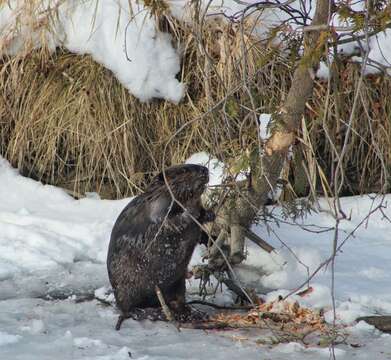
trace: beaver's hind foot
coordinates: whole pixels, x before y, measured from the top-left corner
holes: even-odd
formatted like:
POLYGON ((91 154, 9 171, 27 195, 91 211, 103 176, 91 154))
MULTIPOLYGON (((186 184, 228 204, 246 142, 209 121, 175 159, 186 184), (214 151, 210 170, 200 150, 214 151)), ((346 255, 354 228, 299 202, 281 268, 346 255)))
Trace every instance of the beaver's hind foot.
MULTIPOLYGON (((120 330, 123 321, 130 318, 137 321, 149 320, 152 321, 163 321, 167 322, 168 320, 162 309, 163 308, 148 307, 150 308, 136 308, 132 309, 129 313, 119 315, 115 328, 117 331, 120 330)), ((175 320, 179 323, 184 323, 198 321, 204 321, 208 320, 208 314, 202 311, 190 306, 186 305, 179 310, 177 309, 171 309, 175 320)))

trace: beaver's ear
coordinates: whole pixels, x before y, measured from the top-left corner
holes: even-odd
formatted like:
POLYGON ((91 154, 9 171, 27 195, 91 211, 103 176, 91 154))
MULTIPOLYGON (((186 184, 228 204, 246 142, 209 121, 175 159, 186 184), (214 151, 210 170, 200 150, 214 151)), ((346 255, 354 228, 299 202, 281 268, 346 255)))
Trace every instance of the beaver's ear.
POLYGON ((156 184, 160 184, 158 185, 164 184, 164 176, 162 172, 155 176, 154 180, 153 178, 153 183, 156 184))

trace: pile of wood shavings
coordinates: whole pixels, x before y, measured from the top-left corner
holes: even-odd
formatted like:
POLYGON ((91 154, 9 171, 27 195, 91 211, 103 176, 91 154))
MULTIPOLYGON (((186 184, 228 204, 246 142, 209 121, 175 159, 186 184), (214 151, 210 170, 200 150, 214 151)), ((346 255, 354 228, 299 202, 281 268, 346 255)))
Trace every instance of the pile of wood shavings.
POLYGON ((261 304, 244 314, 234 313, 236 314, 220 313, 212 317, 210 321, 220 325, 219 327, 236 328, 242 328, 257 327, 261 328, 270 327, 276 328, 299 334, 304 334, 317 331, 323 333, 328 332, 328 326, 324 319, 322 311, 318 311, 302 307, 297 302, 279 301, 277 300, 272 302, 261 304))

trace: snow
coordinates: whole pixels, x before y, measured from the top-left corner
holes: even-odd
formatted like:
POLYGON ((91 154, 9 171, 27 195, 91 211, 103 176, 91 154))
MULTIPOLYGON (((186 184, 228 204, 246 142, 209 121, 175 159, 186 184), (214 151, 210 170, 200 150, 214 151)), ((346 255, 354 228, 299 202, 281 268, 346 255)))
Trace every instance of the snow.
MULTIPOLYGON (((300 344, 291 342, 291 343, 277 345, 272 351, 284 354, 290 354, 293 352, 311 355, 313 357, 315 356, 320 359, 330 359, 330 350, 327 348, 307 348, 300 344)), ((337 358, 344 355, 345 351, 341 349, 335 349, 335 354, 337 358)))
POLYGON ((224 174, 224 163, 218 160, 217 158, 213 157, 205 152, 200 152, 192 155, 186 160, 186 164, 190 164, 201 165, 207 167, 209 172, 209 181, 208 186, 214 186, 219 185, 223 182, 224 174))
MULTIPOLYGON (((336 288, 338 321, 348 324, 359 316, 378 314, 391 314, 391 290, 389 286, 391 280, 389 250, 391 244, 390 231, 391 225, 381 212, 377 212, 355 233, 355 237, 348 240, 337 256, 336 288)), ((249 244, 249 251, 250 255, 244 265, 247 272, 253 268, 262 268, 266 275, 259 281, 259 286, 269 288, 273 286, 279 289, 291 289, 306 280, 308 272, 312 273, 319 264, 330 256, 332 247, 331 240, 334 232, 325 232, 317 234, 297 230, 294 226, 286 223, 280 223, 278 228, 272 227, 270 234, 265 227, 258 227, 254 229, 260 236, 271 241, 277 249, 277 254, 271 256, 261 253, 257 257, 252 253, 256 250, 255 245, 249 244), (284 244, 279 241, 283 238, 284 244), (289 245, 289 251, 285 245, 289 245)), ((372 200, 369 196, 361 197, 342 198, 342 206, 353 219, 341 222, 340 242, 344 240, 357 224, 362 221, 370 210, 379 203, 379 199, 372 200)), ((304 304, 319 307, 327 307, 330 300, 330 268, 318 274, 311 285, 316 290, 305 298, 304 304)), ((318 230, 333 226, 333 220, 331 216, 325 213, 313 213, 305 219, 304 224, 317 224, 318 230)), ((327 209, 327 201, 320 201, 321 208, 327 209)), ((275 215, 283 220, 277 208, 275 215)), ((388 207, 385 212, 389 217, 391 212, 388 207)), ((331 312, 325 315, 331 321, 331 312)), ((391 201, 391 196, 387 195, 387 201, 391 201)), ((281 290, 273 295, 280 294, 281 290)), ((298 298, 300 303, 303 299, 298 298)))
POLYGON ((0 331, 0 347, 6 345, 15 343, 19 341, 20 338, 21 340, 21 336, 17 335, 12 335, 5 332, 0 331))
MULTIPOLYGON (((201 165, 207 167, 209 171, 209 179, 208 186, 213 188, 214 187, 222 184, 227 176, 234 176, 237 181, 246 180, 249 171, 241 170, 237 174, 233 174, 229 172, 230 169, 221 161, 209 154, 205 152, 200 152, 192 155, 184 162, 187 164, 192 164, 201 165)), ((209 191, 210 189, 206 190, 209 191)))
POLYGON ((118 202, 88 199, 75 201, 62 190, 21 177, 5 160, 0 159, 0 224, 1 229, 0 244, 0 278, 1 284, 0 299, 18 296, 37 296, 46 293, 76 290, 80 291, 93 290, 102 284, 102 279, 105 275, 105 269, 100 265, 105 261, 107 242, 115 217, 129 200, 125 200, 118 202), (88 276, 90 284, 84 281, 88 276))
POLYGON ((260 136, 262 140, 266 140, 270 137, 269 124, 271 120, 272 114, 268 114, 262 113, 259 117, 259 124, 260 130, 259 128, 260 134, 260 136))
MULTIPOLYGON (((263 356, 272 359, 299 359, 328 358, 329 348, 305 347, 298 343, 256 345, 255 341, 262 335, 244 331, 207 332, 185 329, 179 332, 171 324, 161 323, 126 321, 119 333, 114 330, 117 313, 114 307, 105 305, 96 300, 86 301, 85 295, 94 294, 97 298, 112 302, 105 264, 106 254, 111 228, 117 216, 130 199, 115 201, 101 200, 96 196, 75 201, 62 190, 23 177, 4 160, 0 158, 0 358, 5 360, 24 359, 128 359, 130 352, 133 359, 201 359, 212 356, 216 359, 225 359, 229 348, 229 359, 258 359, 263 356)), ((372 359, 384 359, 391 356, 391 337, 362 322, 355 324, 354 320, 359 316, 377 314, 391 314, 391 265, 391 224, 377 211, 346 243, 336 258, 336 282, 337 322, 347 325, 348 343, 356 343, 361 346, 338 345, 336 349, 337 358, 350 359, 364 359, 369 352, 372 359)), ((247 243, 248 259, 236 269, 244 285, 256 287, 259 292, 267 292, 264 298, 269 301, 285 295, 301 283, 331 252, 332 231, 317 233, 301 230, 282 217, 281 209, 277 207, 272 211, 280 221, 279 225, 257 226, 253 229, 277 249, 271 256, 251 243, 247 243)), ((312 281, 313 292, 303 298, 293 294, 290 300, 314 308, 324 308, 326 319, 332 321, 330 290, 330 267, 319 272, 312 281)), ((352 219, 341 222, 340 242, 380 200, 365 196, 342 199, 342 206, 352 219)), ((312 213, 298 223, 314 230, 333 226, 333 219, 326 211, 312 213)), ((232 295, 225 289, 215 297, 217 303, 226 304, 232 302, 232 295)), ((192 278, 187 284, 188 294, 195 294, 199 283, 192 278)), ((198 247, 193 257, 192 264, 201 263, 202 248, 198 247)), ((192 161, 210 159, 206 153, 200 153, 192 156, 192 161)), ((328 209, 327 202, 323 199, 319 204, 323 210, 328 209)), ((210 180, 217 181, 222 174, 218 172, 210 180)), ((385 208, 385 215, 391 216, 390 208, 385 208)), ((391 201, 391 195, 386 195, 386 201, 391 201)))
MULTIPOLYGON (((76 54, 90 54, 94 60, 113 72, 116 77, 131 93, 142 101, 148 101, 154 98, 161 98, 177 103, 183 98, 186 86, 175 78, 180 70, 180 59, 178 51, 173 47, 171 35, 157 30, 154 18, 150 16, 149 10, 135 0, 91 0, 43 1, 32 11, 36 18, 35 23, 23 10, 29 4, 24 0, 10 0, 0 4, 0 53, 12 55, 23 52, 26 44, 33 44, 36 48, 44 45, 53 51, 56 47, 61 46, 76 54), (47 10, 57 8, 58 16, 48 16, 47 10), (42 29, 39 24, 49 20, 50 30, 42 29)), ((369 59, 373 61, 365 68, 366 73, 376 73, 383 67, 390 75, 391 53, 391 28, 371 37, 368 44, 362 41, 363 46, 370 48, 369 59)), ((288 15, 277 9, 265 9, 259 14, 255 34, 261 38, 266 38, 270 30, 288 20, 288 15)), ((234 0, 201 1, 202 10, 211 15, 223 12, 227 16, 234 16, 239 14, 249 2, 238 2, 234 0)), ((184 0, 172 0, 168 2, 172 15, 186 22, 192 22, 191 2, 184 0)), ((355 42, 339 46, 339 51, 351 55, 359 45, 355 42)), ((322 63, 318 73, 318 77, 328 77, 329 72, 326 64, 322 63)), ((290 32, 301 31, 300 27, 290 20, 286 23, 290 32)), ((298 9, 302 6, 302 1, 296 1, 289 5, 298 9)), ((335 26, 344 25, 336 16, 332 21, 335 26)), ((363 58, 356 56, 352 59, 361 62, 363 58)), ((275 44, 282 44, 276 38, 275 44)), ((314 6, 309 14, 313 15, 314 6)), ((358 7, 364 2, 359 2, 358 7)))
MULTIPOLYGON (((12 0, 0 4, 0 29, 3 34, 3 40, 9 38, 9 43, 4 52, 13 55, 22 51, 27 40, 31 40, 36 47, 40 47, 44 42, 52 50, 61 45, 70 51, 77 54, 90 54, 94 60, 111 70, 121 83, 134 95, 142 101, 146 101, 156 98, 161 98, 177 103, 182 99, 186 87, 175 78, 180 69, 180 62, 179 55, 172 45, 172 40, 169 34, 158 31, 154 20, 143 6, 134 1, 122 0, 89 1, 69 0, 58 5, 58 16, 51 16, 52 26, 50 32, 44 31, 43 38, 39 32, 31 33, 29 18, 22 17, 22 7, 26 6, 24 1, 12 0), (19 26, 19 33, 15 35, 11 31, 19 26)), ((42 4, 36 11, 38 19, 44 20, 44 11, 56 5, 49 1, 42 4)))
MULTIPOLYGON (((368 55, 369 59, 378 64, 387 68, 386 71, 388 75, 391 75, 391 29, 387 29, 386 31, 380 33, 375 37, 370 38, 369 48, 370 50, 368 55)), ((366 73, 377 73, 379 70, 379 66, 372 66, 370 65, 366 67, 366 73)))
MULTIPOLYGON (((348 55, 354 55, 358 49, 369 49, 369 62, 364 69, 366 74, 378 73, 383 68, 388 75, 391 75, 391 29, 387 29, 370 37, 368 43, 363 38, 360 43, 355 41, 344 44, 338 45, 338 52, 348 55)), ((256 12, 257 23, 253 30, 255 35, 262 39, 268 39, 272 29, 277 27, 284 23, 285 33, 297 33, 302 32, 302 26, 297 24, 288 13, 276 8, 264 8, 263 10, 256 12)), ((222 13, 228 18, 230 17, 237 21, 239 20, 245 8, 256 2, 255 0, 240 1, 234 0, 205 0, 200 2, 202 11, 207 13, 210 18, 218 16, 222 13)), ((169 0, 170 8, 174 16, 184 21, 191 22, 191 11, 187 1, 169 0)), ((288 4, 292 9, 308 13, 309 18, 313 17, 315 10, 315 2, 310 0, 301 1, 297 0, 288 4)), ((337 14, 331 19, 330 24, 338 28, 351 27, 352 23, 341 19, 337 14)), ((329 74, 329 70, 326 63, 322 62, 316 76, 323 78, 328 78, 329 74)), ((356 12, 365 11, 363 0, 348 3, 356 12)), ((280 32, 272 43, 283 48, 283 38, 280 32)), ((354 56, 352 60, 361 63, 363 59, 361 56, 354 56)), ((338 35, 349 35, 349 31, 337 30, 338 35)), ((342 1, 337 1, 334 3, 338 6, 342 1)), ((330 62, 332 62, 332 57, 330 54, 330 62)), ((362 35, 362 32, 354 35, 362 35)))

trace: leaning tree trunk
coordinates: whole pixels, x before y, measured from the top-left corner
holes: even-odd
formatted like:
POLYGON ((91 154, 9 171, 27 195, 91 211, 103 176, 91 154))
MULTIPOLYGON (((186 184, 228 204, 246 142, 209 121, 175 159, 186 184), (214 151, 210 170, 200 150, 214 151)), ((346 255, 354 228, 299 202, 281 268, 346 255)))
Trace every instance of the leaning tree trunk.
POLYGON ((209 230, 215 240, 209 249, 209 265, 216 269, 223 265, 227 257, 231 264, 238 264, 244 259, 244 241, 250 234, 249 230, 256 217, 259 210, 268 201, 268 193, 275 190, 279 178, 285 162, 289 149, 294 143, 305 109, 305 105, 312 95, 315 75, 328 37, 321 34, 327 29, 330 16, 330 10, 333 5, 332 1, 326 0, 317 0, 315 13, 310 27, 304 30, 304 52, 302 58, 298 61, 293 77, 291 86, 286 99, 279 112, 272 115, 272 135, 264 145, 263 153, 259 152, 255 159, 250 166, 251 174, 249 181, 243 181, 236 184, 238 191, 230 191, 220 207, 216 221, 209 230), (222 249, 228 249, 225 256, 221 256, 222 249))

